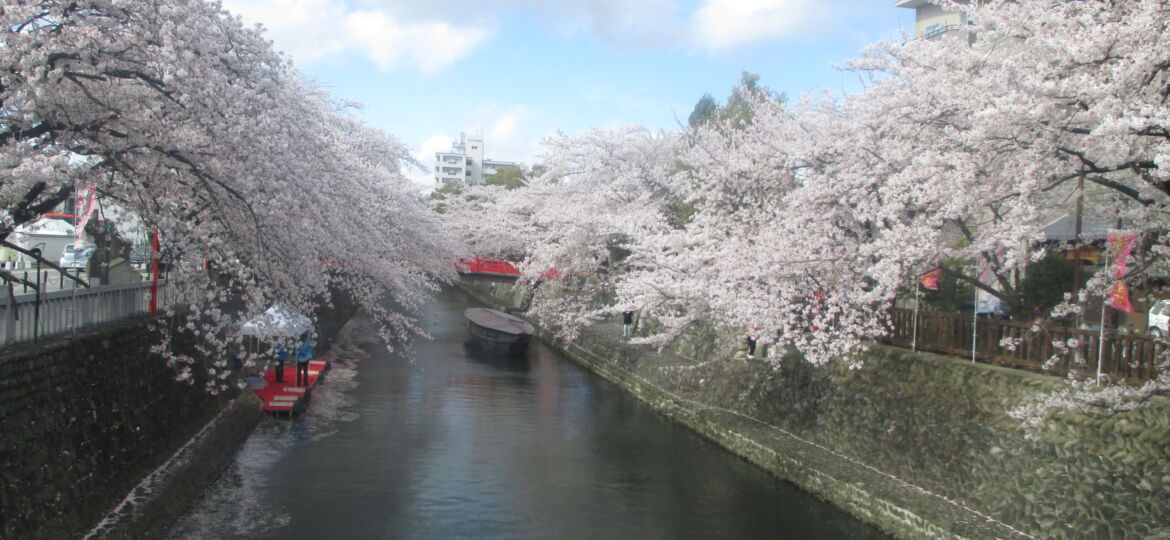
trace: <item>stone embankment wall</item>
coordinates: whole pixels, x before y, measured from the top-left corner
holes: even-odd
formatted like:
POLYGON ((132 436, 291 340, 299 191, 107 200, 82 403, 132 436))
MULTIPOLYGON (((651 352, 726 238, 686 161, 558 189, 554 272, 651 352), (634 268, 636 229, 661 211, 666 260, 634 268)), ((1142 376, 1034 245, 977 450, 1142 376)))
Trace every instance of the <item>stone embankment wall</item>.
MULTIPOLYGON (((842 364, 813 368, 791 356, 776 368, 766 362, 733 355, 734 345, 713 352, 707 343, 735 343, 735 336, 699 340, 680 356, 622 343, 614 324, 587 330, 573 343, 552 342, 573 358, 732 451, 900 538, 1170 538, 1170 404, 1158 397, 1138 411, 1093 417, 1075 414, 1054 416, 1032 437, 1006 413, 1039 392, 1057 388, 1059 380, 957 359, 878 346, 865 353, 865 367, 855 371, 842 364)), ((515 307, 518 296, 505 285, 472 284, 463 287, 490 305, 515 307)))
MULTIPOLYGON (((149 320, 142 318, 90 329, 70 338, 14 347, 0 354, 0 538, 44 539, 81 538, 94 531, 99 538, 159 538, 193 498, 215 477, 262 416, 258 399, 249 391, 212 396, 201 385, 175 381, 175 372, 149 348, 160 341, 149 320)), ((355 310, 351 302, 335 296, 331 308, 318 312, 318 350, 326 350, 332 337, 355 310)))
POLYGON ((83 536, 145 476, 152 472, 222 410, 235 396, 213 396, 196 386, 176 382, 174 371, 150 352, 150 346, 159 340, 144 318, 115 325, 99 327, 74 337, 15 348, 0 357, 0 478, 1 538, 78 538, 83 536))

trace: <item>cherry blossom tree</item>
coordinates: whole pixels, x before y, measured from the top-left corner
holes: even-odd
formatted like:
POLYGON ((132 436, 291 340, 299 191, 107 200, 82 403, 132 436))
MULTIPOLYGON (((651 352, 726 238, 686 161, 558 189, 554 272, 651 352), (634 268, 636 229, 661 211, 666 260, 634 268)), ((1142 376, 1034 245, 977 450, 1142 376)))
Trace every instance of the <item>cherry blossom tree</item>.
MULTIPOLYGON (((946 206, 955 209, 942 224, 958 230, 969 247, 947 246, 933 257, 951 255, 995 261, 991 254, 1003 249, 1007 263, 997 268, 1001 292, 1012 293, 1005 271, 1019 261, 1042 257, 1046 248, 1037 234, 1046 222, 1072 209, 1071 201, 1084 196, 1086 209, 1103 220, 1136 231, 1146 244, 1130 262, 1127 279, 1134 280, 1166 257, 1170 179, 1166 167, 1170 136, 1167 77, 1170 10, 1164 2, 1024 2, 984 2, 974 6, 941 3, 949 9, 966 9, 974 24, 956 39, 920 40, 902 45, 876 44, 849 66, 874 81, 865 93, 881 111, 901 112, 922 134, 904 140, 918 145, 922 156, 908 166, 900 166, 896 178, 934 170, 937 174, 915 180, 922 186, 953 194, 946 206)), ((1170 388, 1170 372, 1163 365, 1160 377, 1138 388, 1104 385, 1093 379, 1074 381, 1069 391, 1046 397, 1038 410, 1052 407, 1123 409, 1157 391, 1170 388)), ((1101 271, 1052 315, 1081 314, 1088 298, 1102 298, 1115 278, 1111 271, 1101 271)))
MULTIPOLYGON (((972 260, 970 267, 944 269, 1009 302, 1015 297, 1010 272, 1022 262, 1043 256, 1040 231, 1047 222, 1068 210, 1079 178, 1096 186, 1096 214, 1122 220, 1155 239, 1163 238, 1167 188, 1164 167, 1166 147, 1166 6, 1157 2, 1030 2, 944 3, 944 7, 967 10, 976 25, 952 38, 876 44, 846 66, 868 81, 862 93, 840 96, 807 96, 792 106, 761 101, 754 104, 753 124, 737 130, 697 129, 684 161, 692 168, 680 179, 698 208, 694 221, 670 240, 682 247, 648 252, 682 270, 659 270, 640 279, 647 302, 656 296, 649 290, 675 280, 670 296, 699 311, 711 310, 728 322, 757 327, 761 337, 802 349, 814 363, 841 354, 885 332, 885 306, 919 273, 946 260, 972 260), (981 283, 974 274, 982 261, 996 278, 981 283)), ((1091 282, 1087 294, 1102 294, 1107 284, 1104 275, 1091 282)), ((1149 252, 1161 258, 1166 248, 1157 240, 1149 252)))
POLYGON ((943 7, 966 9, 973 20, 970 39, 917 40, 904 45, 876 44, 848 66, 874 79, 866 94, 886 100, 875 104, 890 111, 905 110, 904 118, 924 129, 925 148, 942 165, 958 171, 940 177, 946 187, 990 193, 1013 206, 988 208, 986 223, 955 223, 979 237, 1002 244, 1009 250, 1034 248, 1023 241, 1057 210, 1067 210, 1070 205, 1058 205, 1076 191, 1080 178, 1097 188, 1091 210, 1110 221, 1120 220, 1152 232, 1162 228, 1167 192, 1165 171, 1167 95, 1165 54, 1167 7, 1159 2, 995 2, 966 7, 952 2, 943 7))
MULTIPOLYGON (((759 99, 752 104, 752 122, 731 127, 704 125, 688 131, 672 157, 648 153, 641 161, 658 164, 651 179, 636 175, 647 195, 661 192, 694 205, 694 215, 673 227, 661 212, 623 244, 631 253, 621 269, 611 269, 612 305, 648 310, 663 322, 663 332, 647 341, 662 342, 700 319, 746 328, 759 339, 794 347, 815 363, 847 355, 888 330, 887 307, 918 275, 935 265, 1010 304, 1016 297, 1013 269, 1044 256, 1043 226, 1070 209, 1083 179, 1092 212, 1135 228, 1147 239, 1147 258, 1130 267, 1140 270, 1166 255, 1167 149, 1167 8, 1163 2, 1034 2, 939 3, 947 8, 967 11, 974 24, 939 39, 874 44, 845 66, 867 82, 861 93, 808 95, 791 104, 759 99), (986 282, 977 278, 982 266, 993 276, 986 282), (971 261, 958 267, 946 262, 971 261)), ((555 194, 558 220, 542 223, 545 191, 533 190, 508 203, 526 210, 515 213, 519 243, 536 266, 561 264, 552 253, 601 259, 582 245, 599 246, 597 231, 615 231, 626 216, 616 212, 601 220, 595 202, 579 205, 555 194), (539 234, 550 226, 557 234, 546 239, 539 234)), ((591 313, 594 295, 570 302, 565 295, 555 309, 566 320, 591 313)), ((1104 293, 1108 280, 1105 273, 1090 281, 1082 297, 1104 293)), ((592 140, 568 140, 582 148, 605 148, 592 140)), ((573 195, 588 201, 599 189, 573 195)), ((604 163, 609 151, 590 154, 604 163)))
MULTIPOLYGON (((440 231, 437 220, 410 190, 400 167, 413 163, 402 143, 363 125, 327 94, 301 77, 256 29, 248 29, 214 3, 201 0, 56 2, 19 0, 2 7, 0 87, 0 238, 68 197, 75 184, 94 183, 102 198, 133 212, 160 234, 171 269, 169 286, 187 299, 188 333, 199 337, 204 354, 223 346, 223 328, 232 319, 219 308, 229 289, 208 286, 207 261, 229 276, 251 313, 278 302, 308 312, 332 289, 344 290, 377 315, 387 334, 401 336, 416 330, 409 314, 440 281, 454 276, 444 259, 453 246, 440 231), (382 309, 386 299, 402 307, 402 313, 382 309)), ((158 347, 182 364, 194 361, 189 355, 175 353, 168 342, 158 347)), ((218 389, 225 374, 221 369, 208 385, 218 389)))
POLYGON ((676 165, 678 135, 652 132, 640 127, 632 126, 610 130, 595 129, 578 136, 557 135, 544 142, 545 150, 538 160, 546 165, 540 175, 527 180, 527 186, 512 190, 487 186, 467 186, 458 201, 444 201, 448 225, 461 232, 475 254, 500 256, 518 261, 524 273, 524 285, 534 288, 528 312, 570 336, 583 324, 629 307, 598 300, 611 298, 615 287, 614 279, 624 273, 624 255, 642 239, 669 227, 675 199, 668 181, 676 165))

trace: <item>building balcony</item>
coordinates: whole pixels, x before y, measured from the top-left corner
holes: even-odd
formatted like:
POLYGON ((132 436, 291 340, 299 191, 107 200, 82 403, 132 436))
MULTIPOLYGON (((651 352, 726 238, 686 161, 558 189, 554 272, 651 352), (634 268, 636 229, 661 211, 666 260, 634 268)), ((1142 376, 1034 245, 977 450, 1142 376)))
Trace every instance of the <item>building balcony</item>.
POLYGON ((937 25, 927 28, 920 37, 924 39, 930 39, 948 32, 960 30, 960 25, 956 24, 950 24, 948 25, 937 25))

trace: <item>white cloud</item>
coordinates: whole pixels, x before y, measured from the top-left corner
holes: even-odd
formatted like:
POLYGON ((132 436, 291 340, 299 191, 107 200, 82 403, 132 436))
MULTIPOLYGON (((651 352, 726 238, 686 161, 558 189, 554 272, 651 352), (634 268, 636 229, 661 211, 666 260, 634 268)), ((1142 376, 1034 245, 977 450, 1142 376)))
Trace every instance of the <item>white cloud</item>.
POLYGON ((828 32, 826 26, 832 11, 840 11, 842 2, 828 2, 824 0, 705 0, 704 5, 692 15, 691 22, 695 40, 704 49, 716 52, 751 43, 780 40, 828 32))
POLYGON ((489 30, 473 27, 456 27, 444 22, 429 22, 410 24, 400 24, 384 13, 363 11, 347 14, 342 25, 355 48, 363 52, 383 70, 393 70, 403 63, 416 65, 423 73, 434 74, 467 55, 490 35, 489 30))
POLYGON ((537 126, 531 110, 521 105, 510 105, 506 106, 484 106, 471 110, 463 122, 463 131, 469 135, 475 134, 484 136, 485 157, 495 160, 521 162, 530 166, 539 149, 541 139, 550 134, 537 126))
POLYGON ((509 22, 531 22, 551 33, 572 36, 586 34, 601 43, 617 47, 670 47, 690 42, 703 51, 718 52, 748 44, 817 36, 840 37, 842 32, 851 32, 859 19, 892 9, 888 4, 869 0, 497 0, 486 3, 481 0, 434 0, 403 2, 399 0, 227 0, 225 7, 253 22, 262 22, 268 29, 268 36, 300 64, 346 61, 355 56, 364 56, 384 70, 413 67, 432 75, 467 57, 495 36, 497 27, 502 32, 529 31, 525 28, 509 28, 509 22))
POLYGON ((545 21, 570 33, 585 32, 602 42, 620 46, 650 47, 677 43, 680 39, 678 29, 682 22, 677 5, 670 0, 562 0, 554 2, 535 2, 536 9, 545 15, 545 21))
POLYGON ((466 57, 491 37, 492 32, 485 27, 471 24, 461 26, 438 20, 424 20, 410 21, 395 17, 390 10, 353 10, 340 0, 230 0, 224 7, 252 23, 262 23, 267 30, 266 36, 273 40, 276 48, 287 53, 300 65, 331 62, 342 63, 354 56, 365 56, 382 70, 391 70, 411 65, 426 74, 433 74, 466 57))
POLYGON ((512 106, 499 115, 485 133, 486 136, 494 140, 509 141, 516 137, 520 128, 520 124, 528 114, 528 110, 521 106, 512 106))
POLYGON ((650 47, 679 43, 681 37, 677 29, 684 23, 677 0, 495 0, 491 2, 480 0, 435 0, 408 2, 397 0, 361 0, 365 6, 375 7, 380 11, 397 13, 407 20, 442 20, 458 24, 473 25, 494 25, 511 16, 520 15, 530 18, 550 32, 568 35, 586 34, 603 43, 618 46, 650 47))
POLYGON ((411 182, 420 186, 429 188, 435 186, 435 180, 433 168, 435 164, 435 153, 441 151, 449 151, 454 140, 450 135, 433 135, 424 141, 413 153, 415 158, 423 165, 423 170, 410 169, 405 172, 411 182))

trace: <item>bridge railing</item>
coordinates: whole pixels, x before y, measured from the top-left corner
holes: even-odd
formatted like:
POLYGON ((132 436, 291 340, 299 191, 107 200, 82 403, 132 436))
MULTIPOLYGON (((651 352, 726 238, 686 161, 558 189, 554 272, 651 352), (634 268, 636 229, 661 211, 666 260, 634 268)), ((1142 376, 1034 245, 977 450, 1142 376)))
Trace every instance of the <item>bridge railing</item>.
POLYGON ((476 257, 468 259, 460 259, 457 264, 457 268, 460 272, 469 273, 482 273, 517 276, 521 276, 521 272, 510 262, 502 260, 484 259, 476 257))
MULTIPOLYGON (((36 340, 41 337, 50 337, 70 334, 87 326, 119 320, 149 312, 150 282, 134 283, 52 291, 40 294, 39 303, 36 293, 14 295, 0 294, 0 346, 36 340)), ((165 280, 159 280, 159 307, 169 305, 165 280)))
MULTIPOLYGON (((462 273, 479 274, 491 274, 507 276, 518 276, 522 274, 511 261, 477 258, 470 259, 460 259, 456 266, 457 270, 462 273)), ((584 272, 566 272, 556 268, 551 268, 541 273, 541 278, 547 280, 562 280, 567 282, 572 278, 585 278, 588 274, 584 272)))

